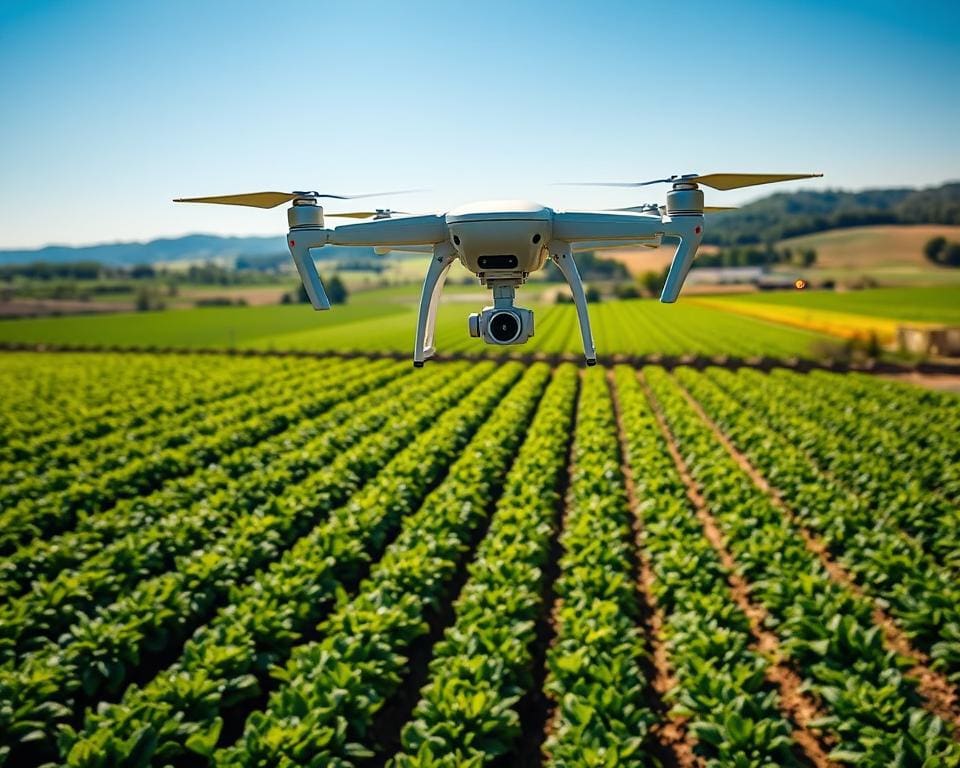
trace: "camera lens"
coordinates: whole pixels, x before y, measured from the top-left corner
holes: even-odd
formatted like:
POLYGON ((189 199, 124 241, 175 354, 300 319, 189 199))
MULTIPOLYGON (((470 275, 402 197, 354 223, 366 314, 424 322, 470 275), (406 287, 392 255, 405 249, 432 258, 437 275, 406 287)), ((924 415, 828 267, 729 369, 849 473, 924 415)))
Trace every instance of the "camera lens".
POLYGON ((506 344, 512 342, 519 336, 521 328, 519 318, 511 312, 503 311, 494 314, 490 319, 488 327, 491 337, 499 343, 506 344))

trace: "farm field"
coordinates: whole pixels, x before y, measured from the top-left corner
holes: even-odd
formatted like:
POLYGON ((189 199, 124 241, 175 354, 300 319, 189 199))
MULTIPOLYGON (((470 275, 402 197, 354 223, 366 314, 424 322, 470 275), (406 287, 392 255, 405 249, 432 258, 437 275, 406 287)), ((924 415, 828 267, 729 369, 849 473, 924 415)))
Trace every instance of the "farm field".
MULTIPOLYGON (((102 316, 46 318, 0 322, 0 342, 243 349, 329 351, 411 351, 416 322, 416 289, 357 294, 354 302, 321 314, 303 306, 212 308, 102 316)), ((819 334, 743 317, 727 311, 698 306, 688 300, 668 307, 651 299, 593 304, 590 312, 598 351, 602 354, 726 354, 742 356, 766 355, 775 357, 810 356, 814 345, 826 338, 819 334)), ((481 355, 537 352, 583 354, 574 306, 523 304, 536 310, 536 336, 521 348, 493 348, 467 334, 467 315, 490 301, 479 293, 475 302, 461 299, 456 286, 449 289, 451 300, 440 306, 436 342, 440 353, 459 352, 481 355)))
POLYGON ((939 268, 927 261, 923 254, 923 245, 932 238, 942 236, 951 241, 960 239, 960 227, 956 226, 922 224, 918 225, 880 225, 835 229, 780 241, 777 246, 795 249, 814 248, 817 252, 817 269, 857 271, 870 274, 880 271, 910 268, 917 273, 926 272, 928 277, 949 275, 950 270, 939 268))
POLYGON ((787 291, 744 294, 729 298, 723 297, 721 301, 727 301, 801 308, 805 310, 827 311, 892 319, 903 321, 960 324, 960 286, 943 285, 935 287, 880 288, 868 290, 836 292, 832 291, 787 291))
POLYGON ((586 369, 492 360, 431 363, 422 369, 374 356, 352 359, 6 352, 0 361, 0 766, 11 766, 573 766, 960 765, 960 398, 861 375, 618 367, 586 369))
POLYGON ((873 335, 883 344, 895 343, 898 326, 903 324, 922 325, 942 323, 960 324, 960 287, 942 286, 918 288, 882 288, 869 291, 835 292, 786 292, 743 294, 732 296, 691 297, 689 301, 704 307, 724 309, 750 317, 840 337, 865 339, 873 335))

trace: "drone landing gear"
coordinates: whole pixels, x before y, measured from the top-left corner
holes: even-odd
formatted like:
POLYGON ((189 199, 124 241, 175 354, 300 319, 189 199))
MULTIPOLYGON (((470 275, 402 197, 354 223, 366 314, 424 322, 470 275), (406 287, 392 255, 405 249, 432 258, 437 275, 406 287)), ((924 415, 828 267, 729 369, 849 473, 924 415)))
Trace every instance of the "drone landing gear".
POLYGON ((414 353, 414 367, 421 368, 426 360, 435 354, 434 339, 436 318, 440 295, 451 265, 457 256, 456 250, 448 241, 434 245, 433 254, 423 286, 421 296, 414 353))
POLYGON ((553 241, 549 245, 549 252, 551 258, 560 270, 571 289, 577 312, 586 362, 588 366, 596 366, 597 359, 591 329, 585 294, 580 276, 575 262, 570 244, 565 242, 553 241))

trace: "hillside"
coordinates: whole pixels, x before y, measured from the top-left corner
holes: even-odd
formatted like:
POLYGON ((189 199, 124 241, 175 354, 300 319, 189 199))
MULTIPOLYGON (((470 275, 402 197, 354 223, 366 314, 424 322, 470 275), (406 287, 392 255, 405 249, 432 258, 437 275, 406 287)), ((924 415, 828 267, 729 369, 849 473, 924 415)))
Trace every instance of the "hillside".
POLYGON ((761 199, 733 211, 713 216, 705 232, 705 242, 722 245, 776 242, 785 239, 823 231, 869 225, 918 224, 960 225, 960 183, 953 182, 937 187, 918 190, 906 188, 868 190, 852 192, 834 190, 779 193, 761 199))
POLYGON ((795 250, 814 248, 817 252, 817 267, 823 269, 851 269, 866 270, 879 267, 910 267, 940 271, 944 270, 930 263, 923 255, 923 246, 930 239, 937 236, 943 236, 952 241, 960 241, 960 225, 884 225, 834 230, 782 240, 778 245, 795 250))

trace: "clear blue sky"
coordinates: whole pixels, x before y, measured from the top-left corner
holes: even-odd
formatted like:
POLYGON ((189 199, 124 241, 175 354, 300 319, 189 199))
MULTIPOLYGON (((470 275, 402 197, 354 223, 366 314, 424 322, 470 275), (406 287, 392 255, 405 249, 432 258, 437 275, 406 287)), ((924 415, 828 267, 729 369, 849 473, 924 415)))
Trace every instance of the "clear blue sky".
MULTIPOLYGON (((960 177, 960 2, 878 2, 452 2, 224 3, 172 0, 145 2, 0 1, 0 247, 142 239, 200 231, 237 234, 282 232, 284 212, 171 204, 170 197, 268 189, 313 189, 340 192, 429 186, 430 193, 382 202, 411 210, 434 210, 489 197, 528 197, 560 207, 628 204, 661 199, 662 191, 598 191, 549 186, 563 180, 631 180, 692 171, 826 171, 822 186, 851 188, 933 184, 960 177)), ((708 203, 738 202, 759 192, 708 194, 708 203)))

